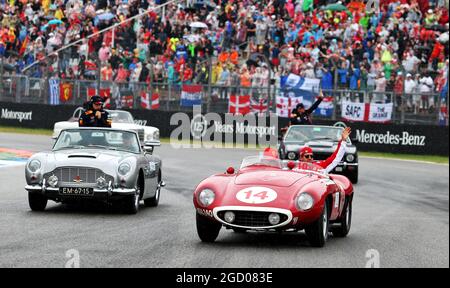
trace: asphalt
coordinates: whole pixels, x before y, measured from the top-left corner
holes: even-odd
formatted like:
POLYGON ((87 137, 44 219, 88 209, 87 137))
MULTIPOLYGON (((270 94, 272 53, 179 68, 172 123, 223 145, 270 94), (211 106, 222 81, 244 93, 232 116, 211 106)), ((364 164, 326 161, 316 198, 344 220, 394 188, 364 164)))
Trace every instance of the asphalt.
MULTIPOLYGON (((192 192, 198 182, 212 174, 223 171, 230 166, 237 167, 242 157, 257 153, 253 150, 231 149, 175 149, 167 143, 155 151, 163 160, 163 177, 168 186, 162 191, 160 206, 156 208, 142 208, 137 215, 124 215, 102 206, 74 207, 51 202, 44 213, 30 212, 25 191, 24 166, 0 168, 0 267, 64 267, 70 259, 66 254, 72 249, 79 251, 80 267, 252 267, 363 267, 378 253, 380 267, 449 267, 449 166, 392 160, 360 159, 360 184, 355 186, 355 192, 352 230, 346 239, 331 238, 324 248, 311 248, 304 233, 270 234, 255 233, 239 234, 223 229, 216 243, 204 245, 196 235, 195 214, 192 202, 192 192)), ((35 152, 51 148, 52 142, 51 137, 0 133, 0 148, 8 148, 28 150, 35 152)))

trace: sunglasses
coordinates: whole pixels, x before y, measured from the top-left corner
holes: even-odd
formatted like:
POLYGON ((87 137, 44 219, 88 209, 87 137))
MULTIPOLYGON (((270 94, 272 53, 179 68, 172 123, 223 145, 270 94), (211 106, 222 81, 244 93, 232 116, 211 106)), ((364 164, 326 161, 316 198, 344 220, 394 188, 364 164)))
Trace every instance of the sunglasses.
POLYGON ((313 159, 313 155, 311 154, 305 154, 303 157, 307 159, 313 159))

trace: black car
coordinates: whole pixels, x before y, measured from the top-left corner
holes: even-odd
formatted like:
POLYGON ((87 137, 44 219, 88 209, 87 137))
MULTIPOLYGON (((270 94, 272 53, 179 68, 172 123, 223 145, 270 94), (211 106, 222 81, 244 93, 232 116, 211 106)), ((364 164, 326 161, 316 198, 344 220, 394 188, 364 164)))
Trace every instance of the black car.
MULTIPOLYGON (((295 161, 299 160, 299 150, 303 147, 308 146, 314 151, 314 160, 324 160, 331 156, 336 149, 343 130, 343 127, 306 125, 294 125, 289 127, 283 138, 281 140, 279 148, 279 154, 281 159, 295 161)), ((342 160, 338 165, 331 173, 344 175, 353 183, 358 183, 358 155, 356 146, 348 138, 346 153, 342 160)))

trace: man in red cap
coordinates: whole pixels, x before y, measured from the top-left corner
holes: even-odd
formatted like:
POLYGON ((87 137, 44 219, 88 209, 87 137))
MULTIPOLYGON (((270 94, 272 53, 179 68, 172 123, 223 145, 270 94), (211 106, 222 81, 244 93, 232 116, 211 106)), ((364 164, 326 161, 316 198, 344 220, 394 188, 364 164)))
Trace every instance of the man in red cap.
POLYGON ((87 103, 88 107, 86 109, 81 115, 79 119, 79 127, 104 127, 111 128, 112 121, 111 120, 108 112, 103 109, 103 105, 104 101, 102 97, 96 95, 92 97, 89 103, 87 103))
POLYGON ((263 155, 265 157, 269 157, 279 159, 279 156, 277 150, 273 148, 272 148, 269 147, 264 150, 263 155))
POLYGON ((321 161, 314 161, 312 148, 308 147, 304 147, 300 149, 300 162, 306 162, 313 163, 323 168, 327 174, 328 173, 331 172, 340 162, 344 156, 346 151, 346 141, 351 133, 351 129, 352 128, 348 127, 343 130, 341 138, 339 142, 336 150, 330 157, 325 160, 321 161))

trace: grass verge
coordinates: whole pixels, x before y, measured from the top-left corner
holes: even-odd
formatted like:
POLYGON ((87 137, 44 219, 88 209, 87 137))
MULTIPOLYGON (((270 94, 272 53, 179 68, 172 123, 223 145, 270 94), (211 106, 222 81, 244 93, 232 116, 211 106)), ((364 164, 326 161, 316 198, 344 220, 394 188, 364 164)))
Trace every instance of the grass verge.
MULTIPOLYGON (((444 156, 424 155, 398 154, 391 153, 371 152, 359 152, 359 155, 363 157, 367 157, 386 158, 391 159, 410 160, 428 162, 436 163, 441 164, 449 164, 449 157, 444 156)), ((0 133, 15 133, 24 134, 41 135, 52 136, 52 130, 48 129, 37 129, 16 127, 4 126, 0 126, 0 133)), ((234 148, 241 149, 247 149, 260 150, 260 148, 252 146, 241 144, 237 144, 234 148)), ((171 139, 162 137, 161 142, 165 144, 169 144, 171 139)), ((225 148, 233 148, 233 146, 231 145, 225 145, 225 148)), ((182 141, 181 143, 185 144, 189 144, 189 141, 182 141)), ((193 143, 198 145, 201 143, 197 141, 193 143)))

